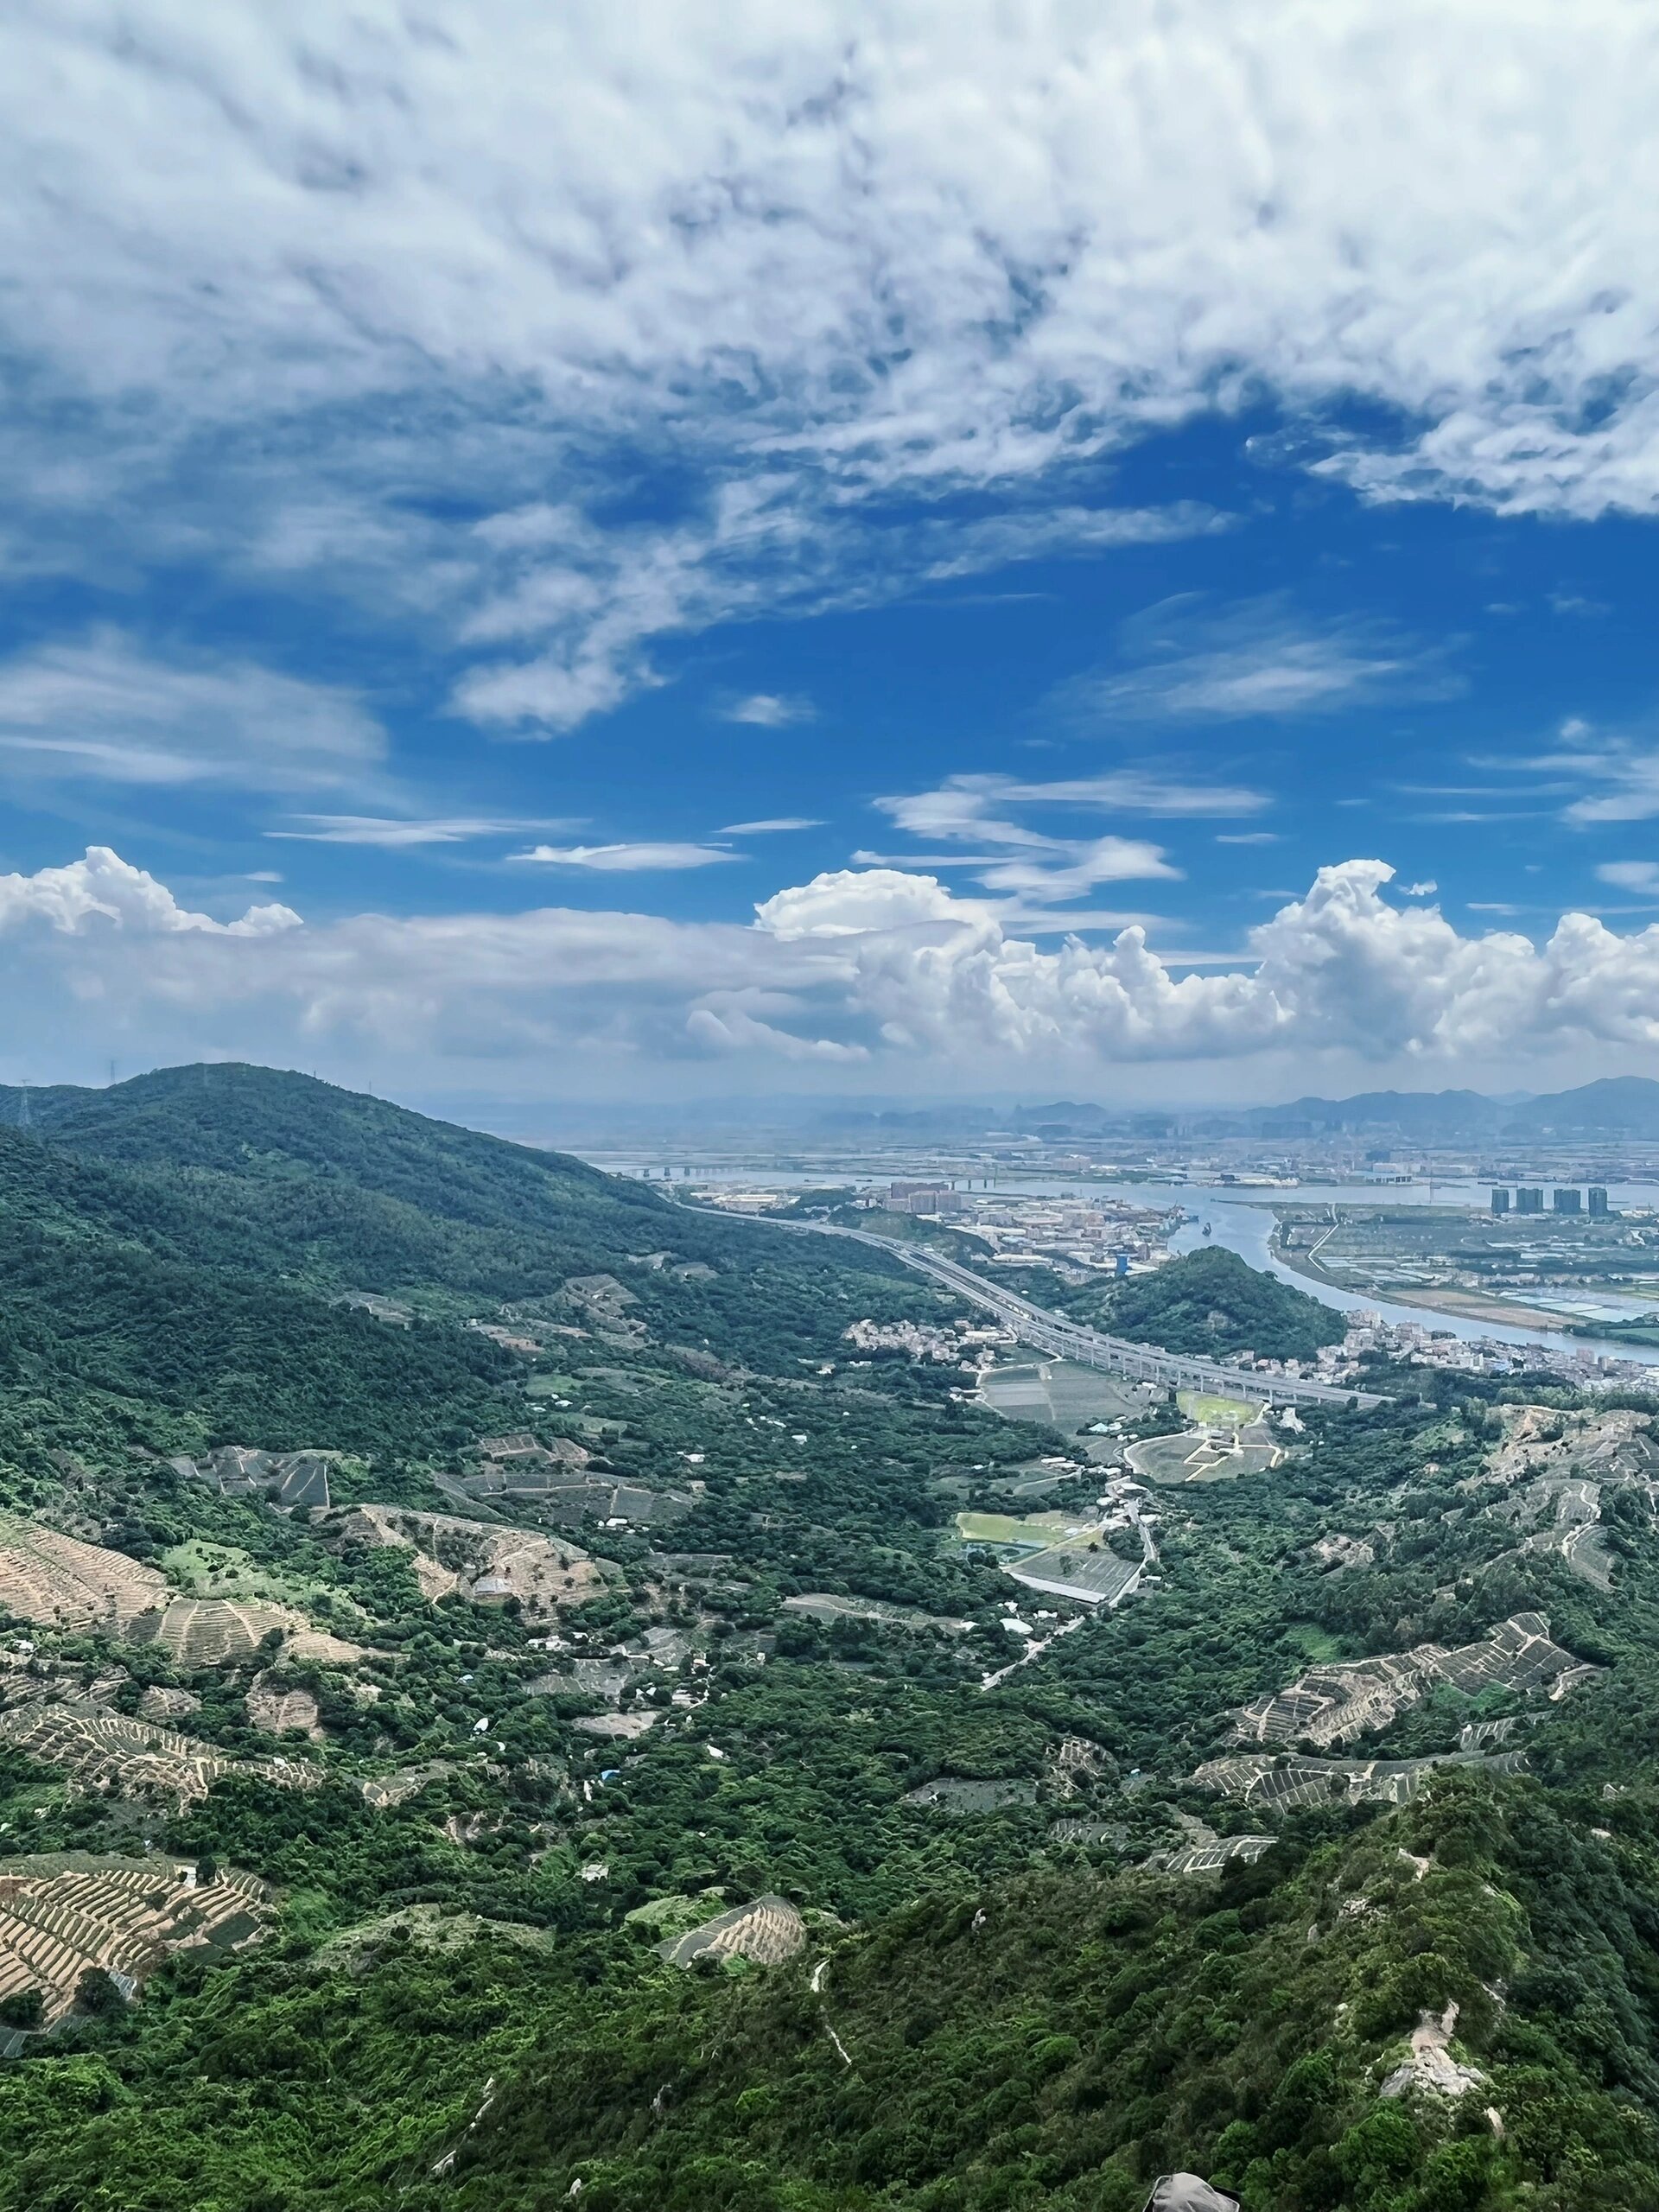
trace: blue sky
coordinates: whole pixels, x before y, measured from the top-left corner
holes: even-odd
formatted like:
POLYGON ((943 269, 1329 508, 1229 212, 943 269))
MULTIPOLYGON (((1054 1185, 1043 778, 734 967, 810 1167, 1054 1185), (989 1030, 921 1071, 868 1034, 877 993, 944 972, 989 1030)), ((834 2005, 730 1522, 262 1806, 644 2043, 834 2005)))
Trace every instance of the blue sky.
POLYGON ((6 40, 8 499, 0 556, 0 922, 11 977, 0 1076, 46 1081, 222 1052, 287 1061, 423 1097, 1008 1090, 1160 1099, 1467 1081, 1537 1088, 1653 1065, 1659 1037, 1659 753, 1652 633, 1659 470, 1654 194, 1641 191, 1659 35, 1617 10, 1592 40, 1490 6, 1262 10, 1224 25, 1206 9, 734 7, 721 25, 666 1, 631 21, 315 10, 200 11, 147 0, 135 16, 28 9, 6 40))

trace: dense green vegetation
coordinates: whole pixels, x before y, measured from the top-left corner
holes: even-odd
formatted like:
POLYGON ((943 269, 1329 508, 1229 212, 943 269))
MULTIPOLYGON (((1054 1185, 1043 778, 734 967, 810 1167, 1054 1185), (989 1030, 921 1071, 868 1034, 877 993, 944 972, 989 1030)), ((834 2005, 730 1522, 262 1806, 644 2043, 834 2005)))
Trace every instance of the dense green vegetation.
MULTIPOLYGON (((293 1077, 218 1068, 174 1071, 99 1093, 31 1093, 31 1128, 0 1130, 0 1504, 146 1561, 214 1560, 362 1648, 295 1657, 279 1645, 194 1665, 105 1629, 1 1630, 0 1701, 92 1694, 124 1718, 182 1697, 188 1732, 232 1758, 302 1750, 321 1779, 305 1790, 240 1771, 194 1802, 92 1788, 0 1745, 0 1849, 157 1850, 261 1875, 279 1894, 267 1939, 232 1959, 181 1953, 132 2005, 90 1977, 67 2030, 33 2035, 26 1998, 0 2018, 0 2212, 331 2212, 581 2203, 603 2212, 1136 2212, 1156 2171, 1192 2166, 1270 2212, 1659 2212, 1659 1552, 1639 1408, 1630 1480, 1604 1483, 1602 1580, 1521 1540, 1530 1507, 1491 1470, 1518 1385, 1444 1377, 1367 1413, 1321 1412, 1271 1471, 1155 1496, 1156 1579, 1121 1611, 1083 1621, 952 1539, 957 1509, 1073 1511, 1097 1486, 1052 1429, 993 1416, 955 1367, 850 1357, 851 1319, 938 1317, 949 1303, 874 1254, 675 1208, 651 1192, 293 1077), (1398 1760, 1447 1752, 1471 1721, 1512 1721, 1526 1770, 1444 1770, 1410 1805, 1325 1803, 1283 1816, 1198 1786, 1192 1770, 1230 1746, 1232 1709, 1321 1663, 1472 1640, 1526 1607, 1597 1674, 1555 1703, 1524 1689, 1437 1690, 1348 1750, 1398 1760), (479 1437, 511 1430, 678 1501, 671 1522, 591 1513, 577 1532, 602 1573, 550 1627, 512 1603, 424 1594, 411 1557, 327 1515, 219 1495, 157 1455, 224 1442, 335 1449, 334 1493, 543 1529, 533 1498, 464 1491, 479 1437), (658 1914, 688 1920, 773 1891, 806 1915, 808 1948, 785 1966, 683 1972, 655 1959, 658 1914), (1422 2018, 1452 2004, 1465 2092, 1380 2094, 1422 2018), (1274 1848, 1219 1875, 1160 1873, 1151 1854, 1265 1829, 1274 1848), (320 1738, 276 1742, 249 1706, 259 1685, 311 1698, 320 1738), (402 1301, 408 1327, 333 1301, 349 1291, 402 1301), (1050 1645, 1025 1663, 1014 1600, 1050 1645)), ((1039 1294, 1114 1330, 1192 1351, 1306 1354, 1332 1331, 1325 1308, 1216 1250, 1122 1285, 1039 1294)))
POLYGON ((1314 1298, 1251 1266, 1228 1249, 1212 1244, 1183 1255, 1150 1275, 1062 1292, 1045 1300, 1116 1335, 1184 1353, 1220 1357, 1247 1351, 1265 1357, 1312 1359, 1323 1345, 1340 1341, 1344 1325, 1342 1317, 1314 1298))

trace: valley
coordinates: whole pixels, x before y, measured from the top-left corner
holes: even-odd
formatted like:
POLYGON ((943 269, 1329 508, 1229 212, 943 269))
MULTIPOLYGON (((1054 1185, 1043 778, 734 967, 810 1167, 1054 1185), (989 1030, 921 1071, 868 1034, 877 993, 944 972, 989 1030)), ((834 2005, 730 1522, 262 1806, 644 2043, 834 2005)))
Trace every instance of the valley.
MULTIPOLYGON (((1190 2166, 1265 2212, 1325 2207, 1386 2139, 1389 2171, 1356 2205, 1416 2212, 1450 2171, 1478 2177, 1470 2206, 1639 2204, 1659 2164, 1659 2047, 1647 1873, 1659 1840, 1659 1443, 1649 1402, 1372 1358, 1362 1388, 1291 1396, 1260 1369, 1308 1325, 1296 1293, 1201 1253, 1129 1283, 1174 1340, 1237 1345, 1209 1389, 1080 1365, 1033 1348, 885 1245, 744 1222, 298 1077, 222 1066, 52 1098, 29 1133, 0 1131, 0 2111, 26 2145, 0 2204, 53 2204, 94 2184, 135 2208, 216 2202, 534 2207, 576 2193, 595 2207, 1046 2204, 1137 2212, 1154 2174, 1190 2166), (1446 2041, 1476 2103, 1410 2073, 1419 2015, 1457 2012, 1446 2041), (1596 1943, 1541 1856, 1541 1838, 1595 1904, 1596 1943), (256 2156, 224 2120, 255 2083, 265 2120, 256 2156), (1553 2136, 1535 2122, 1539 2068, 1553 2079, 1553 2136), (372 2113, 332 2084, 372 2082, 372 2113)), ((1090 1328, 1093 1288, 1044 1294, 1090 1328)))

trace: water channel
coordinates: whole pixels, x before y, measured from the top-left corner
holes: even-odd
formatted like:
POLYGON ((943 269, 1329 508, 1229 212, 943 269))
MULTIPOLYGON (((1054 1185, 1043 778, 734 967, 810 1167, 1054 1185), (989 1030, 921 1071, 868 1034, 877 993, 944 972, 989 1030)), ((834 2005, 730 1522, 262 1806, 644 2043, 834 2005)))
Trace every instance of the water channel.
MULTIPOLYGON (((1433 1205, 1452 1211, 1484 1211, 1490 1193, 1487 1184, 1451 1179, 1387 1185, 1306 1184, 1286 1188, 1157 1182, 1135 1183, 1109 1177, 1022 1175, 1003 1173, 988 1187, 990 1193, 1058 1198, 1098 1195, 1149 1208, 1181 1207, 1190 1217, 1169 1239, 1171 1249, 1181 1254, 1212 1242, 1339 1311, 1367 1310, 1393 1323, 1414 1323, 1459 1338, 1547 1347, 1560 1353, 1586 1352, 1659 1367, 1659 1347, 1630 1344, 1559 1329, 1528 1328, 1453 1315, 1370 1294, 1350 1292, 1301 1274, 1277 1257, 1271 1249, 1275 1205, 1363 1206, 1433 1205)), ((754 1189, 814 1187, 844 1179, 846 1174, 776 1168, 757 1164, 695 1168, 692 1179, 702 1185, 727 1182, 754 1189)), ((1608 1185, 1609 1205, 1615 1210, 1659 1207, 1659 1186, 1649 1185, 1608 1185)), ((644 1161, 599 1155, 592 1163, 619 1173, 639 1173, 644 1161)))

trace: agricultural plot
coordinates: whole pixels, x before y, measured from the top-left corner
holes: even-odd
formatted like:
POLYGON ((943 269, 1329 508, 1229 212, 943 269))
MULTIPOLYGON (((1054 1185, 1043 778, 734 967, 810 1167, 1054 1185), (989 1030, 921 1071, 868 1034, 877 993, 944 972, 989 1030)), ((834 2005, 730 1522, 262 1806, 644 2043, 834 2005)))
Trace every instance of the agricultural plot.
POLYGON ((1641 1416, 1624 1410, 1584 1414, 1527 1406, 1512 1415, 1490 1465, 1493 1476, 1513 1485, 1510 1498, 1495 1510, 1524 1529, 1518 1549, 1556 1557, 1572 1572, 1603 1592, 1612 1587, 1616 1557, 1602 1522, 1605 1497, 1634 1491, 1642 1498, 1649 1519, 1659 1518, 1659 1449, 1641 1416))
POLYGON ((1049 1832, 1052 1840, 1058 1845, 1076 1845, 1086 1847, 1107 1847, 1122 1850, 1128 1842, 1128 1832, 1123 1823, 1069 1818, 1053 1821, 1049 1832))
POLYGON ((945 1777, 931 1781, 906 1793, 902 1802, 910 1806, 966 1815, 988 1813, 1014 1805, 1034 1803, 1037 1786, 1032 1780, 984 1780, 945 1777))
POLYGON ((701 1957, 710 1956, 722 1962, 739 1957, 763 1966, 781 1963, 798 1952, 805 1942, 805 1926, 797 1908, 785 1897, 769 1893, 745 1904, 734 1907, 681 1936, 658 1945, 658 1955, 672 1964, 688 1967, 701 1957))
POLYGON ((1264 1424, 1258 1422, 1241 1429, 1198 1429, 1143 1440, 1130 1446, 1126 1455, 1128 1463, 1146 1481, 1166 1487, 1236 1480, 1267 1471, 1278 1463, 1283 1453, 1264 1424))
POLYGON ((271 1634, 282 1637, 284 1656, 346 1665, 365 1657, 365 1647, 314 1627, 303 1614, 289 1605, 264 1599, 175 1596, 162 1607, 139 1615, 128 1627, 127 1641, 157 1646, 184 1668, 210 1666, 251 1656, 271 1634))
POLYGON ((582 1733, 608 1739, 632 1740, 645 1734, 664 1717, 661 1707, 635 1707, 626 1712, 578 1718, 572 1724, 573 1728, 582 1733))
POLYGON ((1405 1761, 1321 1759, 1294 1755, 1261 1753, 1224 1758, 1200 1765, 1191 1778, 1194 1783, 1278 1815, 1313 1804, 1377 1802, 1402 1805, 1418 1795, 1433 1772, 1443 1766, 1480 1766, 1497 1772, 1518 1772, 1526 1764, 1523 1751, 1488 1753, 1460 1751, 1405 1761))
POLYGON ((199 1885, 194 1866, 162 1859, 136 1859, 62 1853, 0 1860, 0 1999, 36 1990, 43 1999, 43 2024, 53 2026, 71 2010, 80 1975, 96 1967, 115 1976, 130 1995, 171 1951, 205 1945, 227 1951, 255 1937, 270 1900, 268 1890, 251 1875, 223 1870, 211 1884, 199 1885))
POLYGON ((1235 1733, 1245 1741, 1282 1745, 1303 1740, 1323 1749, 1387 1726, 1399 1712, 1421 1700, 1437 1682, 1445 1682, 1471 1697, 1493 1688, 1520 1695, 1544 1688, 1554 1700, 1596 1669, 1579 1663, 1550 1640, 1546 1618, 1529 1611, 1511 1617, 1476 1643, 1452 1649, 1426 1643, 1404 1654, 1313 1668, 1284 1690, 1255 1699, 1235 1715, 1235 1733))
POLYGON ((157 1645, 178 1663, 188 1668, 213 1665, 251 1655, 269 1632, 284 1633, 300 1624, 297 1616, 277 1607, 217 1599, 176 1599, 159 1611, 143 1615, 131 1625, 128 1638, 136 1643, 157 1645))
POLYGON ((283 1688, 272 1682, 269 1675, 262 1673, 250 1686, 243 1700, 251 1723, 269 1733, 279 1735, 296 1728, 315 1741, 322 1740, 317 1702, 310 1692, 300 1688, 283 1688))
POLYGON ((31 1623, 73 1630, 100 1630, 120 1634, 138 1616, 165 1601, 168 1587, 164 1575, 115 1551, 73 1538, 35 1522, 9 1514, 0 1516, 0 1609, 31 1623))
POLYGON ((340 1539, 407 1548, 423 1593, 431 1602, 454 1593, 484 1604, 517 1599, 527 1617, 542 1619, 556 1617, 563 1608, 581 1604, 601 1586, 601 1574, 584 1551, 567 1541, 510 1527, 386 1505, 367 1504, 347 1509, 327 1524, 340 1539))
POLYGON ((386 1776, 365 1778, 359 1786, 364 1801, 373 1809, 383 1809, 408 1802, 430 1783, 456 1771, 453 1762, 439 1760, 395 1771, 386 1776))
POLYGON ((1126 1562, 1100 1541, 1052 1547, 1004 1564, 1003 1571, 1010 1579, 1037 1592, 1064 1597, 1089 1605, 1116 1605, 1138 1585, 1145 1561, 1126 1562))
POLYGON ((1042 1551, 1066 1540, 1096 1533, 1096 1523, 1090 1519, 1057 1512, 1022 1518, 990 1512, 963 1511, 955 1516, 957 1536, 963 1544, 979 1545, 1013 1551, 1042 1551))
POLYGON ((1192 1391, 1181 1391, 1177 1394, 1178 1408, 1193 1421, 1207 1427, 1221 1430, 1240 1430, 1258 1423, 1264 1408, 1261 1402, 1230 1398, 1192 1391))
POLYGON ((592 1477, 574 1484, 567 1480, 535 1491, 516 1491, 512 1494, 533 1498, 545 1516, 558 1525, 578 1529, 588 1518, 604 1522, 620 1521, 646 1527, 669 1526, 694 1511, 698 1499, 690 1493, 673 1490, 654 1490, 639 1484, 592 1477))
POLYGON ((308 1760, 282 1757, 257 1759, 238 1758, 162 1724, 132 1719, 86 1700, 60 1703, 35 1702, 0 1713, 0 1741, 23 1751, 41 1764, 67 1773, 83 1790, 112 1792, 124 1797, 147 1796, 181 1804, 203 1796, 219 1777, 234 1773, 253 1774, 287 1787, 314 1787, 321 1778, 321 1770, 308 1760))
POLYGON ((1249 1834, 1190 1843, 1173 1850, 1154 1854, 1142 1863, 1147 1870, 1181 1875, 1218 1873, 1235 1859, 1251 1865, 1272 1847, 1274 1840, 1271 1835, 1249 1834))
MULTIPOLYGON (((1074 1363, 1059 1359, 1000 1365, 982 1376, 978 1392, 982 1402, 1006 1418, 1049 1424, 1071 1437, 1093 1423, 1132 1419, 1145 1412, 1148 1399, 1147 1388, 1074 1363)), ((1078 1435, 1075 1449, 1094 1460, 1117 1459, 1121 1447, 1116 1439, 1078 1435)))
POLYGON ((152 1684, 144 1689, 139 1703, 140 1717, 148 1720, 168 1722, 187 1718, 200 1709, 201 1700, 188 1690, 152 1684))
POLYGON ((263 1497, 287 1509, 302 1505, 325 1507, 330 1503, 329 1470, 341 1455, 318 1451, 273 1453, 245 1446, 226 1445, 200 1458, 176 1457, 169 1464, 181 1475, 216 1491, 221 1496, 238 1497, 263 1497))

